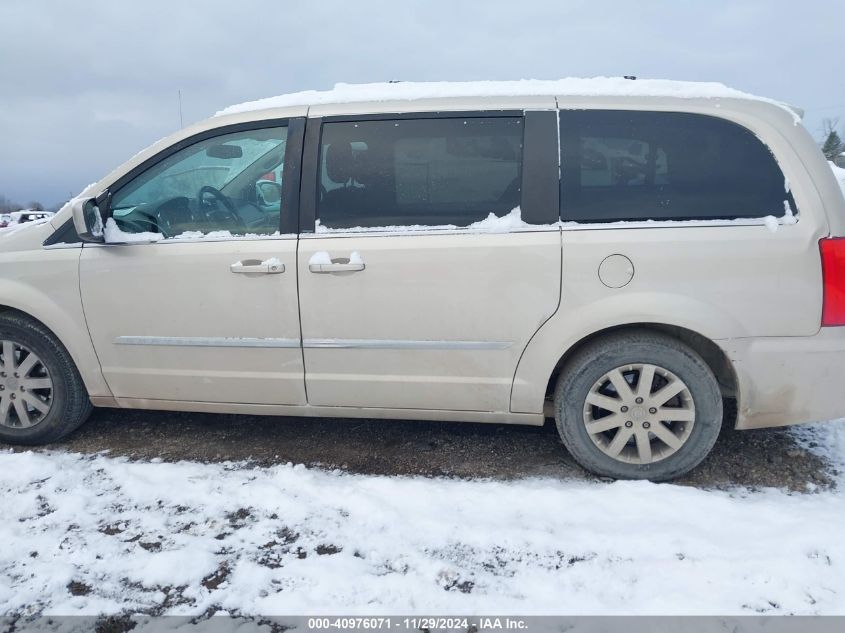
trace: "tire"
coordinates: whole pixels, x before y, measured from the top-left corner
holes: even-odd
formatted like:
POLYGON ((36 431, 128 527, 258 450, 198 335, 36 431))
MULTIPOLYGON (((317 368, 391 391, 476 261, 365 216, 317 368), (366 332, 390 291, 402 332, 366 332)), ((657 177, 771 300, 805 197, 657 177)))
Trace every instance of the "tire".
POLYGON ((92 406, 81 377, 67 350, 44 325, 22 314, 6 312, 0 314, 0 405, 0 441, 12 444, 38 445, 58 441, 75 430, 90 416, 92 406))
POLYGON ((557 383, 554 396, 556 424, 563 443, 577 462, 595 474, 620 479, 670 480, 689 472, 709 454, 719 435, 723 413, 721 394, 715 377, 706 363, 695 351, 673 338, 647 330, 607 335, 577 352, 566 365, 557 383), (661 402, 676 390, 677 394, 661 402))

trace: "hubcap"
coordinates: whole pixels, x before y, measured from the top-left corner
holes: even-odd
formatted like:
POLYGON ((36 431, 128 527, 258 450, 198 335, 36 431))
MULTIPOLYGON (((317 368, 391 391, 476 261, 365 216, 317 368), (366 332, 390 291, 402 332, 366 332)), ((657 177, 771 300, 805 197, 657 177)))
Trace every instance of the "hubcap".
POLYGON ((24 346, 13 341, 3 340, 0 346, 0 426, 15 428, 26 428, 34 426, 41 422, 51 409, 53 397, 53 384, 46 367, 37 355, 24 346))
POLYGON ((648 464, 662 460, 678 451, 690 436, 695 420, 695 408, 692 396, 684 382, 670 371, 652 364, 633 364, 615 368, 598 379, 590 390, 586 399, 583 415, 585 427, 592 440, 601 451, 618 461, 637 464, 648 464))

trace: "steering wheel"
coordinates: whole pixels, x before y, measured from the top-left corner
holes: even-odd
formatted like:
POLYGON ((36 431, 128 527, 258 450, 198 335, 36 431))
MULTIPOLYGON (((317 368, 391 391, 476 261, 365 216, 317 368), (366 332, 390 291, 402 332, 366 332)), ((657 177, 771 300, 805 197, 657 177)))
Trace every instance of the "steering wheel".
POLYGON ((203 208, 205 203, 204 198, 206 194, 210 194, 219 202, 222 207, 229 215, 231 220, 237 225, 241 225, 242 221, 236 210, 231 200, 215 187, 207 185, 200 188, 198 195, 199 208, 203 208))

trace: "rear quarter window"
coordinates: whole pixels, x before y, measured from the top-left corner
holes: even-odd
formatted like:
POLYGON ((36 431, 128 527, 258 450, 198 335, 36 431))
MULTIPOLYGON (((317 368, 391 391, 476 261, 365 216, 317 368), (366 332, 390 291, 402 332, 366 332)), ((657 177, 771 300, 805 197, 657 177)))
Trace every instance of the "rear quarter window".
POLYGON ((785 178, 771 151, 752 132, 741 126, 719 118, 685 113, 588 110, 560 112, 562 173, 561 184, 561 216, 564 221, 595 223, 634 221, 732 220, 784 216, 787 204, 791 214, 796 212, 794 202, 785 185, 785 178))

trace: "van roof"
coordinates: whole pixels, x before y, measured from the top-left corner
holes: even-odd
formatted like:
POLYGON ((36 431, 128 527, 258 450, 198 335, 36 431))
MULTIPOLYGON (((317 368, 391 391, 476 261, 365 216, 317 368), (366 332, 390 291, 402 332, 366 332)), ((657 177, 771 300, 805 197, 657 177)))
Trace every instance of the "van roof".
POLYGON ((337 83, 332 90, 311 90, 287 94, 234 105, 218 112, 216 116, 228 115, 269 109, 336 104, 350 104, 459 98, 510 97, 666 97, 688 99, 716 99, 725 98, 761 101, 778 105, 801 117, 800 110, 784 103, 740 91, 716 82, 697 82, 654 79, 629 79, 622 77, 596 77, 592 78, 567 78, 555 80, 542 80, 526 79, 510 81, 426 82, 395 82, 356 84, 337 83))

